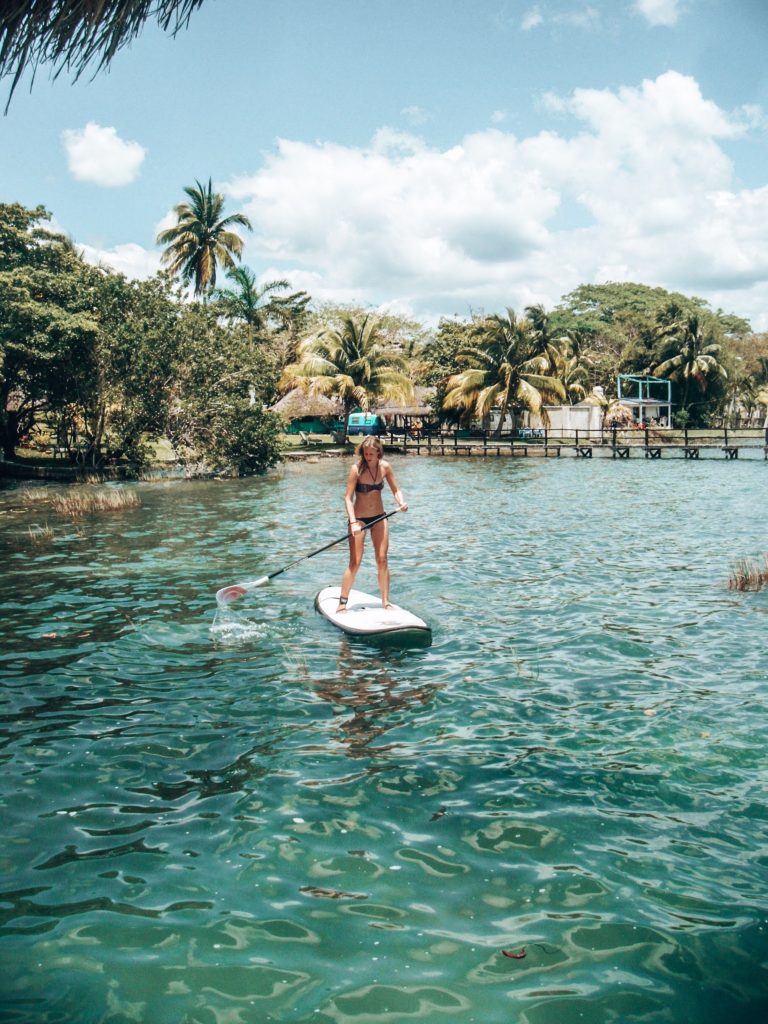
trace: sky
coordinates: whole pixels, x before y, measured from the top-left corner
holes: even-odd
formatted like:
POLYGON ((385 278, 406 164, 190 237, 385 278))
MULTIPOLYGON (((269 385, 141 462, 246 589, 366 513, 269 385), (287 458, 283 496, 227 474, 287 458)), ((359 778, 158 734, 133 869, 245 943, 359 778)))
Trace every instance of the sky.
MULTIPOLYGON (((713 308, 745 317, 756 331, 768 331, 768 2, 760 0, 208 0, 175 39, 150 23, 104 74, 52 77, 46 66, 21 81, 0 124, 0 201, 44 206, 88 258, 134 278, 150 277, 161 265, 156 233, 174 222, 173 207, 185 199, 184 188, 209 179, 225 197, 225 213, 245 212, 254 229, 244 234, 243 262, 264 282, 284 277, 319 301, 360 304, 436 323, 439 318, 542 304, 549 310, 578 285, 628 280, 704 298, 713 308)), ((10 81, 0 81, 3 105, 10 81)))

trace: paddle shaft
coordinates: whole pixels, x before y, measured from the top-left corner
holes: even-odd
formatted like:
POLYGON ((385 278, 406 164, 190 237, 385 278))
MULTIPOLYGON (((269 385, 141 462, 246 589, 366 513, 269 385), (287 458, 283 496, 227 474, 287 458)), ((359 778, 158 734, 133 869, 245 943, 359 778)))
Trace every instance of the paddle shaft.
MULTIPOLYGON (((237 584, 223 588, 217 592, 217 602, 232 600, 242 595, 249 590, 261 586, 285 572, 292 567, 303 561, 311 558, 348 539, 351 534, 347 533, 343 536, 326 544, 319 548, 258 579, 242 584, 237 584)), ((383 514, 371 522, 363 525, 361 533, 394 515, 400 510, 396 509, 391 512, 383 514)))
MULTIPOLYGON (((281 574, 302 561, 309 559, 348 539, 351 534, 348 533, 343 536, 291 562, 285 566, 261 578, 266 581, 270 580, 281 574)), ((366 530, 396 514, 398 510, 396 509, 389 513, 383 514, 371 522, 363 525, 361 532, 366 530)))

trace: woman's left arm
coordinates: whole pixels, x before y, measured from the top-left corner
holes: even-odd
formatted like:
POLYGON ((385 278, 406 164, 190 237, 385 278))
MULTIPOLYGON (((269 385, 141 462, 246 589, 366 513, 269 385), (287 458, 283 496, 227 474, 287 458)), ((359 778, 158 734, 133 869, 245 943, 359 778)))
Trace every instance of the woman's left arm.
POLYGON ((408 506, 396 482, 391 466, 387 463, 385 471, 385 478, 388 483, 396 501, 399 507, 399 511, 404 512, 408 510, 408 506))

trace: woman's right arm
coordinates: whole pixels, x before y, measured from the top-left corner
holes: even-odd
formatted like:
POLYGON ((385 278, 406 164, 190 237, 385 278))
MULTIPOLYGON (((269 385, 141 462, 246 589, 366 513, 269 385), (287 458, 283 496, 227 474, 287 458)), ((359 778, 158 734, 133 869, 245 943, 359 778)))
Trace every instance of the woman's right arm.
POLYGON ((361 530, 361 525, 357 520, 354 506, 355 490, 358 479, 358 474, 356 465, 352 466, 348 475, 346 489, 344 497, 345 505, 351 533, 359 533, 361 530))

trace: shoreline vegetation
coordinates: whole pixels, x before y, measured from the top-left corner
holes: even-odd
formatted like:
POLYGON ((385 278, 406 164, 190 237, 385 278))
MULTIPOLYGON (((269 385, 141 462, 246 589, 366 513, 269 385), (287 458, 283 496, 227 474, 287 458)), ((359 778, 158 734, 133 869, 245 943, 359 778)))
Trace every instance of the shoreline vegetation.
POLYGON ((632 282, 581 285, 548 311, 541 305, 441 318, 436 325, 356 306, 322 304, 284 280, 262 282, 240 260, 247 217, 224 212, 224 199, 207 180, 184 189, 186 199, 176 207, 177 223, 157 237, 168 269, 143 282, 88 264, 67 239, 47 227, 52 215, 44 208, 0 203, 0 448, 5 476, 67 480, 136 478, 159 471, 188 476, 245 476, 265 473, 285 459, 348 451, 350 413, 387 413, 405 439, 416 422, 427 445, 450 436, 464 450, 494 442, 499 454, 512 437, 549 429, 550 411, 578 409, 606 427, 642 426, 673 428, 687 430, 757 428, 768 422, 768 335, 753 334, 748 322, 694 297, 632 282), (310 454, 298 455, 290 431, 309 419, 328 431, 328 443, 307 432, 300 441, 310 454), (650 403, 648 380, 663 384, 663 404, 650 403), (293 394, 298 408, 283 407, 293 394), (193 239, 207 238, 204 252, 193 239))

